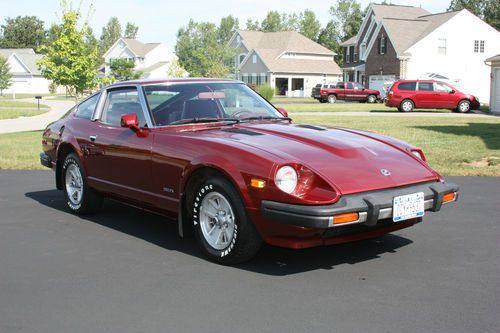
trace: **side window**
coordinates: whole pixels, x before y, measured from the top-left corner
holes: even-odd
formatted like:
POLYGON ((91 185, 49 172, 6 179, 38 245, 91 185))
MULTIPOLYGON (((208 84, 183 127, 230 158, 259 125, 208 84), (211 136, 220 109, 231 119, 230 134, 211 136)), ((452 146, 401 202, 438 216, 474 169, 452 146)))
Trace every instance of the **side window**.
POLYGON ((348 84, 347 82, 346 88, 349 89, 353 89, 353 84, 349 82, 348 84))
POLYGON ((439 92, 443 92, 448 93, 452 90, 452 88, 445 84, 436 82, 435 84, 434 82, 434 87, 435 91, 439 92))
POLYGON ((421 91, 434 91, 433 87, 433 83, 431 82, 419 82, 418 86, 418 90, 421 91))
POLYGON ((115 126, 120 126, 121 119, 122 115, 134 113, 137 115, 139 122, 139 126, 142 127, 146 126, 145 116, 141 105, 138 98, 138 91, 134 88, 128 88, 124 89, 120 89, 108 91, 107 99, 102 113, 101 120, 103 123, 115 126))
POLYGON ((337 88, 340 89, 344 89, 345 85, 344 82, 340 82, 337 84, 337 88))
POLYGON ((91 119, 97 105, 97 103, 99 99, 100 94, 96 94, 83 102, 79 105, 75 114, 78 117, 86 119, 91 119))
POLYGON ((408 91, 415 91, 416 89, 416 82, 400 82, 398 88, 399 90, 408 91))

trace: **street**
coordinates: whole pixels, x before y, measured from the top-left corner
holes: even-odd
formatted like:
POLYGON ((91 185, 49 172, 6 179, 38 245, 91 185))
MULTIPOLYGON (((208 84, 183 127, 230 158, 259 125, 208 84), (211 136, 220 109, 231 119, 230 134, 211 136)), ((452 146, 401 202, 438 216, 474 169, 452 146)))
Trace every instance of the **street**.
POLYGON ((54 175, 49 171, 0 171, 0 332, 72 332, 406 332, 498 332, 500 328, 500 207, 500 178, 474 177, 451 177, 447 180, 460 184, 461 192, 458 203, 446 206, 438 213, 428 213, 423 223, 374 240, 298 251, 264 246, 253 261, 236 267, 219 266, 202 259, 193 239, 178 239, 176 224, 155 215, 108 200, 99 216, 76 217, 66 210, 62 192, 55 190, 54 175))

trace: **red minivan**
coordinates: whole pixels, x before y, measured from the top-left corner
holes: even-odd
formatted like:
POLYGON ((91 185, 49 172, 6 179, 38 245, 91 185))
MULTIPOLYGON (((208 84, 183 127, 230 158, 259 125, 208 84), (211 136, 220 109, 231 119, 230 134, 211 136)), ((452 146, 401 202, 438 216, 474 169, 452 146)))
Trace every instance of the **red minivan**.
POLYGON ((414 108, 431 109, 449 109, 455 112, 465 113, 473 109, 478 109, 480 105, 478 99, 473 95, 462 93, 450 85, 444 82, 432 80, 397 80, 390 89, 384 104, 390 107, 397 107, 400 112, 411 112, 414 108))

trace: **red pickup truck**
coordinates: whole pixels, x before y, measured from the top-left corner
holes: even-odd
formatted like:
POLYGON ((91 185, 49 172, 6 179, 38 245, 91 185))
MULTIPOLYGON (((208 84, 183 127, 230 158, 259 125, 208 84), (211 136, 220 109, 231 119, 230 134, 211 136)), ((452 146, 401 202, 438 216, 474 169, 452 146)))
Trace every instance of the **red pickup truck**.
POLYGON ((380 93, 378 90, 368 89, 364 88, 360 83, 352 82, 338 82, 335 84, 317 84, 312 90, 311 96, 323 103, 329 102, 330 103, 334 103, 338 100, 355 101, 373 103, 380 99, 380 93))

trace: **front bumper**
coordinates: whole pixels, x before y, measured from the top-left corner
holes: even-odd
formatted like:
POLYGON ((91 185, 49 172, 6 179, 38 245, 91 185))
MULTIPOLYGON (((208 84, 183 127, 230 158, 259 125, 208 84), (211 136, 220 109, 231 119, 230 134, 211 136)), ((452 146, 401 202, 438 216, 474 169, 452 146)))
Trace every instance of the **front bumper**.
POLYGON ((424 192, 424 207, 425 211, 439 211, 443 203, 443 196, 448 193, 459 191, 458 185, 451 183, 431 182, 388 189, 346 195, 342 196, 340 200, 334 204, 326 205, 303 205, 291 204, 269 201, 263 201, 261 207, 261 211, 264 217, 269 220, 290 225, 321 229, 325 229, 355 224, 369 227, 377 225, 377 221, 392 218, 393 198, 399 196, 420 192, 424 192), (337 225, 333 224, 334 216, 336 215, 351 212, 357 212, 359 216, 358 220, 351 222, 337 225))
POLYGON ((40 161, 41 165, 42 165, 48 168, 53 168, 52 161, 49 155, 43 152, 41 153, 40 154, 40 161))

